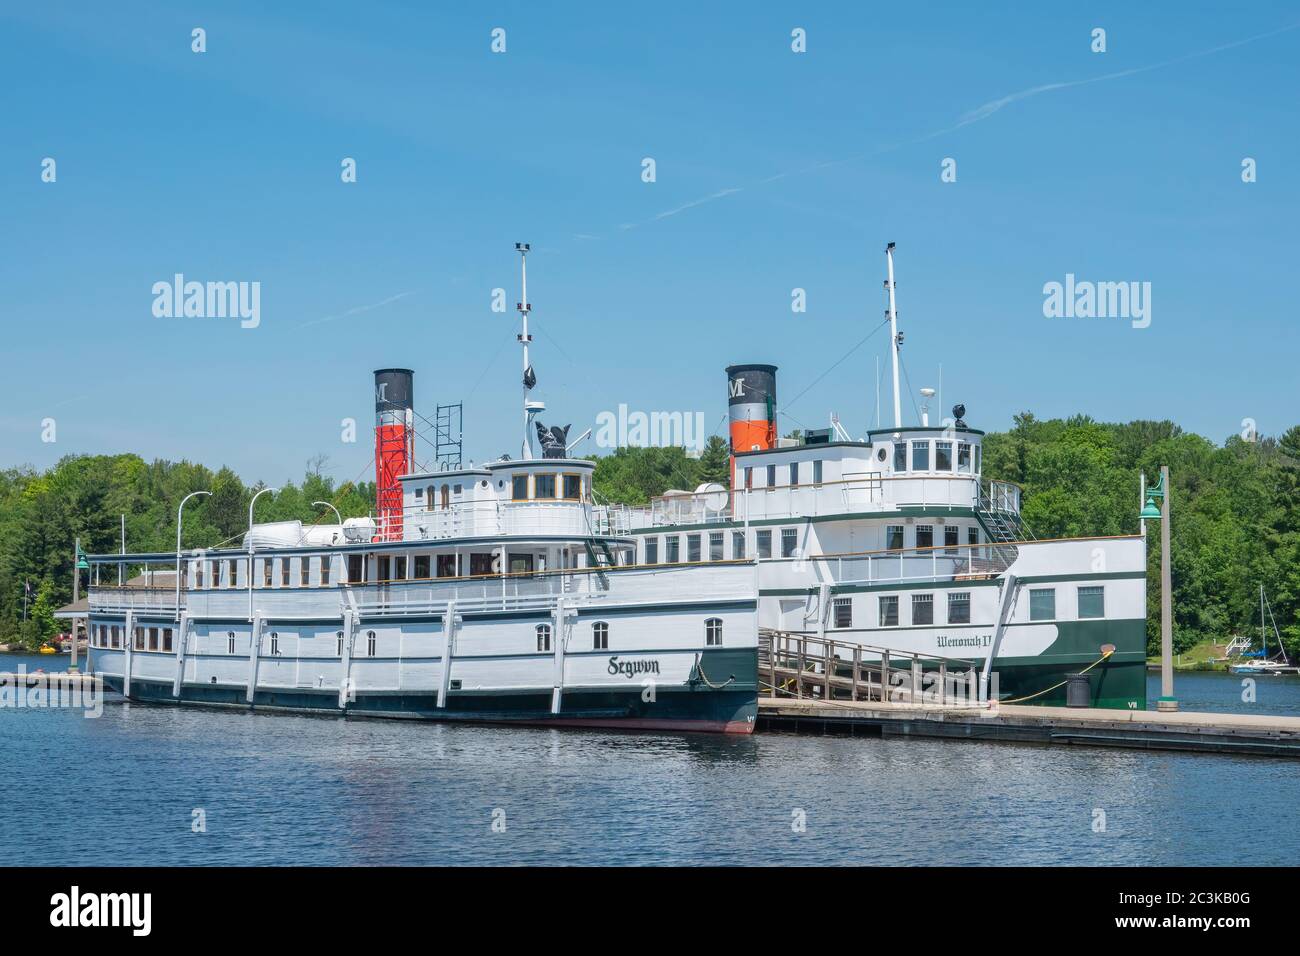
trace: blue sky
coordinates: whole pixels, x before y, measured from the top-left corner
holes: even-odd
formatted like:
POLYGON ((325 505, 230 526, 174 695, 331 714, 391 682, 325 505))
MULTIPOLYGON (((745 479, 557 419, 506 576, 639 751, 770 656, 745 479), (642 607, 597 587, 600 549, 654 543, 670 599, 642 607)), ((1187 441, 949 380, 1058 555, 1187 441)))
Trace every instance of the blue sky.
POLYGON ((1219 442, 1251 417, 1267 435, 1297 423, 1295 307, 1300 9, 1293 4, 1006 4, 489 4, 5 4, 0 10, 0 62, 5 104, 0 150, 1 465, 48 465, 69 452, 122 452, 232 466, 249 481, 299 478, 308 458, 323 453, 339 479, 370 475, 371 369, 402 364, 415 369, 418 410, 464 400, 467 458, 518 452, 517 315, 490 311, 492 288, 518 299, 517 241, 529 241, 538 395, 575 436, 608 409, 702 411, 711 430, 725 414, 724 365, 758 360, 778 364, 784 428, 824 426, 833 409, 856 436, 875 423, 875 358, 887 369, 885 332, 843 356, 883 319, 884 243, 895 240, 904 361, 913 389, 943 383, 943 408, 962 400, 974 427, 1005 429, 1016 411, 1117 420, 1168 417, 1219 442), (194 280, 261 282, 261 325, 247 330, 231 319, 155 318, 151 286, 179 272, 194 280), (1078 279, 1151 282, 1151 323, 1043 317, 1044 282, 1078 279), (340 442, 342 418, 358 419, 359 442, 340 442), (357 159, 358 182, 340 182, 342 158, 357 159), (193 27, 207 30, 207 53, 190 52, 193 27), (1241 182, 1242 158, 1256 159, 1258 182, 1241 182), (42 158, 57 160, 57 182, 41 182, 42 158), (791 289, 806 289, 807 312, 791 312, 791 289), (791 52, 793 28, 807 30, 807 53, 791 52), (956 159, 957 182, 940 182, 941 161, 956 159), (494 27, 506 29, 506 53, 489 50, 494 27), (1106 29, 1106 53, 1091 52, 1093 28, 1106 29), (641 181, 642 158, 655 159, 657 182, 641 181), (41 441, 44 418, 55 418, 57 442, 41 441))

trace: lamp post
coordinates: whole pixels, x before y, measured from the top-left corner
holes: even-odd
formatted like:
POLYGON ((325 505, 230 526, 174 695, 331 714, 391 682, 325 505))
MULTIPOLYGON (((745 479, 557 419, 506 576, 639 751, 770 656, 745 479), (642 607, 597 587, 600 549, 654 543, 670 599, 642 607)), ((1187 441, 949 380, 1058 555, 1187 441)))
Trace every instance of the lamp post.
POLYGON ((1139 516, 1142 520, 1157 519, 1161 521, 1161 695, 1157 701, 1157 710, 1167 712, 1178 711, 1178 703, 1173 690, 1172 645, 1172 595, 1170 545, 1170 504, 1169 471, 1167 466, 1162 466, 1160 481, 1147 491, 1147 501, 1139 516), (1157 497, 1161 501, 1158 511, 1155 504, 1157 497))
POLYGON ((175 610, 175 621, 180 620, 180 611, 179 607, 180 597, 181 565, 182 535, 182 514, 185 503, 192 498, 198 496, 210 496, 212 492, 204 491, 196 491, 185 496, 181 501, 178 507, 176 548, 175 610))
POLYGON ((338 510, 334 505, 328 502, 320 501, 315 501, 311 503, 314 506, 323 506, 329 508, 334 512, 341 529, 343 522, 340 512, 338 510))
POLYGON ((250 501, 248 533, 246 535, 246 542, 248 553, 248 563, 247 572, 249 607, 249 619, 251 624, 253 618, 253 587, 254 565, 254 548, 252 535, 253 525, 254 507, 257 499, 263 494, 276 491, 277 489, 267 487, 256 492, 250 501))

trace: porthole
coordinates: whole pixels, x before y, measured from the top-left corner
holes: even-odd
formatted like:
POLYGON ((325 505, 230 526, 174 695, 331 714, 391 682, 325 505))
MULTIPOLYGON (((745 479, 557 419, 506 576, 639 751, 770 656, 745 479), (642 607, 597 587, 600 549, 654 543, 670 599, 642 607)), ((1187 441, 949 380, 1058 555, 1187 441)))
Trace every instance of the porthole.
POLYGON ((877 457, 878 461, 884 462, 886 460, 887 454, 885 447, 881 447, 877 453, 877 457))

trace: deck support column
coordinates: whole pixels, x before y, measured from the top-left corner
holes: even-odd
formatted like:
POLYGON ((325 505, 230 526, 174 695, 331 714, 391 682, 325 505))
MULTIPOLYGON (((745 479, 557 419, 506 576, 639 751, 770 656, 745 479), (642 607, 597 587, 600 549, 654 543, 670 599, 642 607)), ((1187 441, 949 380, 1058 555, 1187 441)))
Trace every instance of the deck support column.
POLYGON ((249 674, 246 693, 246 700, 250 705, 254 701, 260 652, 260 644, 262 631, 263 619, 260 611, 256 611, 252 616, 251 625, 249 661, 249 674))
POLYGON ((181 694, 189 628, 189 617, 187 611, 181 610, 177 624, 176 645, 176 671, 172 691, 173 697, 179 699, 181 694))
POLYGON ((124 660, 123 685, 122 693, 125 698, 130 699, 130 690, 132 671, 134 637, 133 633, 134 627, 134 610, 128 609, 125 613, 123 638, 125 651, 124 660))
POLYGON ((455 600, 451 599, 447 603, 443 617, 443 627, 444 645, 442 657, 441 677, 438 694, 437 705, 439 709, 445 708, 450 682, 450 676, 454 652, 458 619, 455 600))
POLYGON ((355 636, 358 625, 358 614, 353 608, 348 608, 343 611, 342 618, 343 639, 342 644, 341 667, 339 685, 338 708, 345 710, 349 701, 355 698, 350 673, 351 660, 355 636))

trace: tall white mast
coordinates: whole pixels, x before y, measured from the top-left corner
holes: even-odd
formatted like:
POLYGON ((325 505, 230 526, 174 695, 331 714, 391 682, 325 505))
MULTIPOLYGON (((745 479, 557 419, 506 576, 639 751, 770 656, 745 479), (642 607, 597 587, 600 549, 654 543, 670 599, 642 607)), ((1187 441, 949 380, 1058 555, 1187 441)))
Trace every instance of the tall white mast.
POLYGON ((529 243, 516 243, 516 248, 521 256, 521 300, 516 306, 522 317, 522 332, 517 336, 522 346, 523 386, 523 436, 521 458, 526 460, 532 458, 531 437, 529 433, 530 421, 529 394, 532 387, 527 383, 530 377, 529 344, 531 337, 528 330, 528 319, 530 308, 527 295, 526 272, 526 256, 530 249, 529 243))
POLYGON ((899 366, 899 349, 901 342, 901 336, 898 332, 897 325, 893 255, 895 242, 889 242, 886 249, 888 268, 888 278, 885 285, 888 292, 889 307, 888 314, 890 321, 893 383, 894 429, 901 429, 901 412, 899 366))

